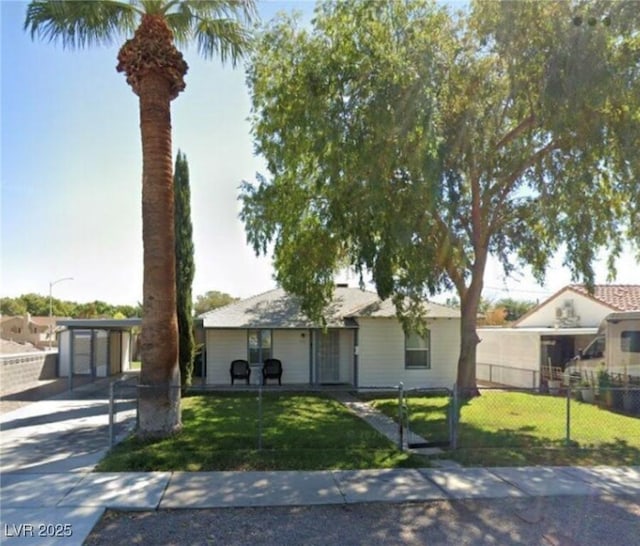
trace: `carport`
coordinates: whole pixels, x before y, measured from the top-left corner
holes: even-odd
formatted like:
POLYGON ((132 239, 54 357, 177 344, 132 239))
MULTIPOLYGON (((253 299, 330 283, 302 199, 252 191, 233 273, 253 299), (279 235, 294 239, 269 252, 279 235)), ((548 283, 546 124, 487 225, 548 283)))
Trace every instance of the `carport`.
POLYGON ((540 387, 543 374, 549 367, 564 368, 566 362, 589 344, 597 334, 598 328, 554 328, 518 327, 514 328, 487 327, 476 329, 481 342, 477 345, 476 362, 476 373, 478 381, 525 388, 540 387))
POLYGON ((133 329, 141 325, 141 318, 131 318, 129 319, 74 319, 57 321, 57 325, 65 328, 59 335, 58 345, 59 349, 58 368, 58 377, 69 377, 69 389, 73 388, 74 377, 92 381, 97 378, 117 375, 130 370, 132 352, 131 347, 133 329))

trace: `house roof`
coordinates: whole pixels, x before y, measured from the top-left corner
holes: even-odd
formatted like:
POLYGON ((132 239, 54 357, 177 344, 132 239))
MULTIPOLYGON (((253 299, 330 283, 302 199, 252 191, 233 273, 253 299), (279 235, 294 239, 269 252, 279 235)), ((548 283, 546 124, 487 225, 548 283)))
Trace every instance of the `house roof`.
MULTIPOLYGON (((200 315, 204 328, 315 328, 319 325, 311 320, 301 311, 298 299, 281 289, 275 289, 241 301, 231 303, 225 306, 200 315)), ((326 326, 343 328, 356 326, 353 320, 359 317, 387 318, 396 316, 395 305, 389 300, 381 301, 375 293, 361 290, 359 288, 337 287, 334 291, 334 299, 325 311, 326 326)), ((435 317, 460 317, 459 311, 438 304, 426 303, 427 316, 435 317)))
POLYGON ((560 295, 566 292, 573 292, 610 308, 612 312, 619 311, 629 311, 640 310, 640 285, 623 285, 609 284, 595 285, 593 292, 590 294, 586 286, 578 284, 572 284, 564 287, 520 317, 514 324, 516 326, 560 295))
POLYGON ((583 285, 569 285, 570 289, 581 294, 592 298, 608 306, 613 310, 620 311, 631 311, 640 310, 640 285, 595 285, 593 294, 589 294, 587 288, 583 285))

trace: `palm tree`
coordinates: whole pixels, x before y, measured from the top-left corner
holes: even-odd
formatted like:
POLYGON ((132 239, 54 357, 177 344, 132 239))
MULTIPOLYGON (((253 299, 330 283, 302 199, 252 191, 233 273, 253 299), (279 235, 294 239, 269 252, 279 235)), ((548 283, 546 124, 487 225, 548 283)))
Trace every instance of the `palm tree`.
POLYGON ((250 34, 247 26, 256 14, 254 0, 208 0, 56 1, 31 1, 27 8, 25 27, 33 36, 61 42, 64 47, 77 48, 110 43, 132 35, 119 50, 117 70, 125 73, 128 82, 139 99, 143 164, 142 185, 143 257, 144 268, 143 287, 143 314, 141 340, 141 356, 142 360, 138 435, 145 437, 162 437, 180 431, 181 424, 176 307, 172 157, 170 103, 185 88, 184 77, 188 67, 173 42, 180 46, 194 41, 204 57, 219 56, 224 63, 229 59, 234 67, 250 45, 250 34))

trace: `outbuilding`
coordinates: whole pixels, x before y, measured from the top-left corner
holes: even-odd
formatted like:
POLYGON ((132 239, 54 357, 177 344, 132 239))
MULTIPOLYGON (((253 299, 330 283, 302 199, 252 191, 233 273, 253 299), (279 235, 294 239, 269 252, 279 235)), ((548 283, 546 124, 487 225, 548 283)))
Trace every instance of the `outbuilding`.
POLYGON ((132 351, 132 331, 141 325, 141 318, 131 318, 127 319, 80 319, 58 320, 57 325, 65 329, 60 332, 58 341, 59 347, 58 376, 72 378, 79 376, 92 379, 114 375, 130 370, 132 351))

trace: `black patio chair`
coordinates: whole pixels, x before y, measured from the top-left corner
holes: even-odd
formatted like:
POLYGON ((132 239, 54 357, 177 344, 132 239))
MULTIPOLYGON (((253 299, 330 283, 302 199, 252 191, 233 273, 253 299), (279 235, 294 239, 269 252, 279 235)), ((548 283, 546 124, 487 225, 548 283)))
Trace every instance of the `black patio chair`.
POLYGON ((250 382, 251 369, 248 362, 245 360, 238 359, 232 361, 230 367, 231 384, 233 385, 235 379, 245 379, 248 386, 250 382))
POLYGON ((267 379, 277 379, 280 386, 283 370, 281 361, 278 359, 265 359, 262 370, 263 380, 263 385, 266 385, 267 379))

